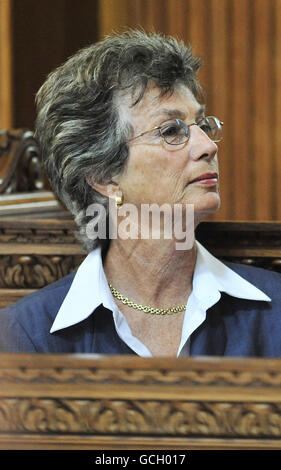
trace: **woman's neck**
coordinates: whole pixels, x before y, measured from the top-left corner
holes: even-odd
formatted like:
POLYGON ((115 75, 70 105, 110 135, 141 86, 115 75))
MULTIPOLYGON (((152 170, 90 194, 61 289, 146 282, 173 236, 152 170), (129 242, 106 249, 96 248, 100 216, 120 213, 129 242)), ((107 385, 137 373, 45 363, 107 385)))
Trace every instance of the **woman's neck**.
POLYGON ((104 268, 108 281, 125 296, 134 301, 141 304, 164 308, 167 306, 180 305, 185 303, 192 289, 192 284, 193 276, 196 260, 196 247, 195 242, 191 249, 185 251, 175 249, 175 244, 173 240, 122 240, 118 239, 111 241, 104 263, 104 268))

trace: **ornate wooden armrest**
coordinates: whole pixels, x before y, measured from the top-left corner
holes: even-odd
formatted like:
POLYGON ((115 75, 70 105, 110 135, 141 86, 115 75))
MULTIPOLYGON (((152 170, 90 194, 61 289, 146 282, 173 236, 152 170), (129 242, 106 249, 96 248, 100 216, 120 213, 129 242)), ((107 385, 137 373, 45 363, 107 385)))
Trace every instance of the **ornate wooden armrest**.
POLYGON ((0 130, 0 194, 7 193, 25 192, 37 190, 49 189, 49 185, 45 176, 40 159, 40 155, 39 146, 32 131, 24 129, 18 129, 14 130, 0 130))

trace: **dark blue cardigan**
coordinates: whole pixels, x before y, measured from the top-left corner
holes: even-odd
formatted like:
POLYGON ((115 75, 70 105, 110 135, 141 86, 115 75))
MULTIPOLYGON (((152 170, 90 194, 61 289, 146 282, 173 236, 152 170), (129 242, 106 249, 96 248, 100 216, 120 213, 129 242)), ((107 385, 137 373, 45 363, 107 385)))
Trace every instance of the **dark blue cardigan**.
MULTIPOLYGON (((135 354, 119 337, 115 329, 112 313, 101 305, 85 320, 75 325, 53 333, 49 332, 58 311, 71 285, 74 275, 71 274, 39 291, 24 298, 12 305, 0 311, 0 352, 76 353, 121 354, 135 354)), ((206 319, 191 336, 190 343, 190 355, 281 357, 281 274, 261 269, 234 263, 224 263, 266 294, 273 300, 270 302, 239 299, 224 293, 218 303, 207 311, 206 319)))

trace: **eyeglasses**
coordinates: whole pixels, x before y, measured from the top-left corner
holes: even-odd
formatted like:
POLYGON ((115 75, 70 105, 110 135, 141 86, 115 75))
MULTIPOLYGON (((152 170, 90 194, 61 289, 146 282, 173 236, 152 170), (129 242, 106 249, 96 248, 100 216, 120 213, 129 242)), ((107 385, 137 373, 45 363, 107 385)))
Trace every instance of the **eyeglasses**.
POLYGON ((192 123, 188 125, 184 122, 179 119, 169 120, 161 124, 161 125, 132 138, 127 142, 130 142, 144 135, 154 131, 159 131, 160 135, 168 145, 180 145, 188 141, 190 137, 190 127, 194 125, 198 125, 202 131, 214 142, 218 142, 222 140, 223 122, 217 118, 213 116, 208 116, 206 117, 202 117, 198 122, 192 123))

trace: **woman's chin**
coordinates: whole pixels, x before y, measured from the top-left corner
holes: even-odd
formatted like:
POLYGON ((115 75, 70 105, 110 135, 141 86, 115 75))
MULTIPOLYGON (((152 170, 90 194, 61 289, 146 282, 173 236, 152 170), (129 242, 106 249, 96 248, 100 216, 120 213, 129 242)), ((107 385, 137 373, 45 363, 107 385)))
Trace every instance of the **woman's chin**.
POLYGON ((218 192, 208 192, 205 194, 200 196, 197 200, 193 202, 194 206, 194 211, 195 213, 204 215, 204 216, 215 212, 220 208, 220 196, 218 192))

